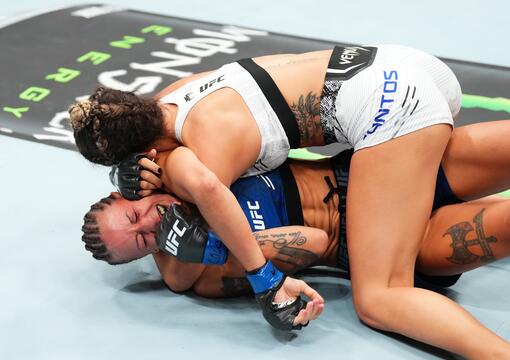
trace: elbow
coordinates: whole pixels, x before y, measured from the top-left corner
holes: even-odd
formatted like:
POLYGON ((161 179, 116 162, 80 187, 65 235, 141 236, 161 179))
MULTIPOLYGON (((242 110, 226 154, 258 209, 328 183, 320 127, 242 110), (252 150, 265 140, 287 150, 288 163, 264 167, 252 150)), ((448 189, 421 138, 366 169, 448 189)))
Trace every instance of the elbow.
POLYGON ((330 243, 328 233, 321 229, 317 235, 317 240, 315 244, 315 248, 314 251, 320 259, 321 258, 323 257, 330 243))
POLYGON ((193 284, 185 284, 182 282, 178 281, 177 277, 169 276, 163 276, 163 280, 166 285, 172 292, 179 293, 185 292, 191 288, 193 284))
POLYGON ((203 282, 197 282, 193 287, 193 292, 200 297, 211 298, 218 297, 216 296, 211 291, 210 287, 209 285, 203 282))
POLYGON ((197 179, 193 185, 193 197, 195 201, 199 202, 204 199, 209 199, 216 194, 218 194, 223 186, 221 182, 215 174, 211 172, 206 172, 197 179))

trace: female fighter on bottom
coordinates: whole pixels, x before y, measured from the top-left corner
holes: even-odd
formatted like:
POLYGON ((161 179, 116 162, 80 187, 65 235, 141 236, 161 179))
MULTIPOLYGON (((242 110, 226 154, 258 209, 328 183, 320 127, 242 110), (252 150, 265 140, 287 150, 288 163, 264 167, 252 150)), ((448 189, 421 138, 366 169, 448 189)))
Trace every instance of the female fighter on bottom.
MULTIPOLYGON (((437 58, 410 48, 386 45, 348 47, 338 46, 331 50, 292 55, 278 55, 244 60, 226 65, 215 71, 198 75, 171 85, 157 97, 158 102, 144 101, 132 94, 101 89, 84 102, 71 106, 70 115, 77 146, 82 154, 91 161, 108 165, 121 161, 130 153, 155 149, 159 151, 173 150, 163 166, 167 189, 197 206, 211 227, 246 269, 266 319, 275 326, 283 328, 305 322, 302 317, 294 318, 302 303, 298 300, 287 306, 288 314, 282 317, 281 308, 272 306, 290 299, 287 282, 265 259, 240 208, 228 187, 243 174, 254 175, 274 169, 286 159, 289 148, 319 145, 332 142, 347 142, 354 148, 350 171, 352 183, 347 194, 347 233, 350 238, 349 253, 354 262, 351 271, 354 306, 360 318, 373 327, 396 332, 433 345, 466 355, 458 343, 446 344, 445 339, 465 333, 479 333, 481 343, 487 340, 483 332, 459 306, 440 295, 413 287, 414 266, 432 206, 435 180, 440 161, 451 134, 453 119, 460 107, 460 87, 452 71, 437 58), (368 251, 372 254, 369 260, 364 256, 368 251)), ((321 298, 315 293, 311 309, 321 304, 321 298)))
MULTIPOLYGON (((428 222, 416 265, 417 271, 434 284, 450 285, 458 279, 456 275, 510 255, 510 226, 507 219, 510 211, 510 200, 504 200, 496 196, 485 197, 510 187, 510 168, 508 136, 509 121, 500 121, 467 126, 455 129, 442 161, 434 204, 435 210, 428 222)), ((268 228, 279 226, 279 228, 257 232, 256 237, 265 255, 288 273, 313 265, 335 266, 349 271, 345 234, 339 221, 345 209, 341 204, 342 185, 349 170, 350 153, 344 152, 331 162, 290 162, 291 177, 282 168, 263 177, 259 176, 240 180, 231 187, 254 229, 257 219, 250 215, 250 204, 258 204, 258 211, 268 228), (302 220, 295 213, 295 204, 300 204, 302 220), (298 189, 297 195, 292 192, 293 180, 298 189)), ((113 263, 122 263, 150 254, 158 249, 155 237, 160 221, 156 205, 168 206, 176 200, 169 195, 157 194, 135 202, 126 201, 117 194, 94 205, 85 217, 83 241, 95 257, 113 263)), ((200 295, 212 297, 239 295, 248 290, 242 268, 232 255, 225 266, 206 266, 199 264, 182 263, 174 257, 158 252, 153 254, 164 280, 172 290, 181 291, 191 288, 200 295)), ((449 338, 447 346, 461 347, 468 358, 488 358, 509 357, 510 345, 466 313, 477 330, 477 334, 483 334, 486 342, 480 343, 471 336, 449 338)), ((147 166, 154 166, 146 158, 141 163, 147 166)), ((351 257, 350 266, 354 266, 357 259, 351 257)), ((366 253, 367 260, 372 256, 371 252, 366 253)))

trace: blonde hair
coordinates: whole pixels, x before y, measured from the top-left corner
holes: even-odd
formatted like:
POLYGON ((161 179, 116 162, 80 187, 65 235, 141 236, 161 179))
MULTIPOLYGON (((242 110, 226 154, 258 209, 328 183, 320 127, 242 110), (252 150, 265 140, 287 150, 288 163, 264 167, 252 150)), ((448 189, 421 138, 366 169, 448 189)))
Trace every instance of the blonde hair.
POLYGON ((75 131, 79 131, 85 127, 90 121, 89 117, 93 104, 90 100, 86 100, 74 104, 69 107, 68 110, 70 117, 70 122, 71 128, 75 131))

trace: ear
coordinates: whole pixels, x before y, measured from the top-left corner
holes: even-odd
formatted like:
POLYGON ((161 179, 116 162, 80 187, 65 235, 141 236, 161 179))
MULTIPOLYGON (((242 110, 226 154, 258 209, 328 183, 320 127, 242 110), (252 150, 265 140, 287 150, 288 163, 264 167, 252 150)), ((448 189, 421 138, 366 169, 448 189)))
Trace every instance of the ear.
POLYGON ((118 192, 111 192, 110 195, 112 198, 117 199, 122 198, 122 195, 118 192))

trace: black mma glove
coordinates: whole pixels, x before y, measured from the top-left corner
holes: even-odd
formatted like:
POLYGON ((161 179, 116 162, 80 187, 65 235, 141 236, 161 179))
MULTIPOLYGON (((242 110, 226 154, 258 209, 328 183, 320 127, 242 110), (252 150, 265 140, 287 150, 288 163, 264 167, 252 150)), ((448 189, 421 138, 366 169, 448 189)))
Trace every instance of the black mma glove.
POLYGON ((159 249, 165 253, 176 257, 180 260, 186 262, 220 265, 225 264, 228 254, 228 250, 221 241, 212 231, 208 231, 205 221, 198 211, 194 210, 188 210, 184 206, 177 204, 172 204, 165 213, 160 223, 156 238, 159 249))
POLYGON ((142 168, 137 162, 142 158, 146 156, 142 153, 132 154, 118 164, 113 166, 109 174, 111 183, 116 187, 123 197, 129 200, 137 200, 141 199, 137 192, 141 190, 140 185, 140 171, 142 168))
POLYGON ((283 284, 286 276, 281 272, 268 260, 261 268, 248 272, 246 276, 254 291, 256 299, 262 309, 264 318, 276 329, 288 331, 293 330, 299 330, 304 326, 300 324, 293 326, 293 322, 300 310, 306 307, 306 302, 299 297, 288 304, 275 304, 274 300, 276 293, 283 284))

